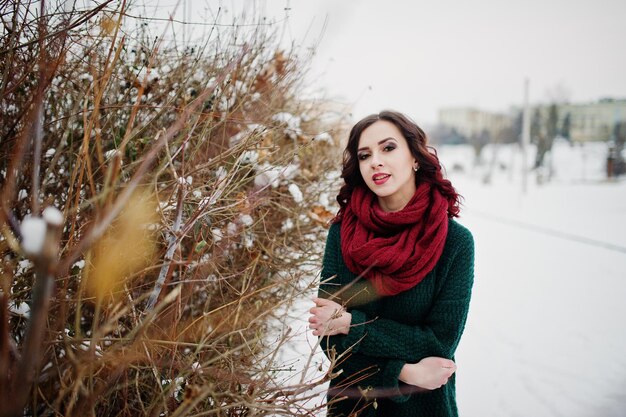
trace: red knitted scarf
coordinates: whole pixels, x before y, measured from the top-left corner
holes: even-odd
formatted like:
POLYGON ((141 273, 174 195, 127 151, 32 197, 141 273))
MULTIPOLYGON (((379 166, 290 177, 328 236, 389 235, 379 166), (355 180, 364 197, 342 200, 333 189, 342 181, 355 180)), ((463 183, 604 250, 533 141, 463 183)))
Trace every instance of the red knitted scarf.
POLYGON ((370 280, 379 295, 385 296, 398 294, 415 286, 433 269, 443 250, 448 230, 447 202, 437 189, 426 183, 420 183, 413 197, 404 208, 396 212, 385 212, 380 207, 375 194, 363 187, 358 187, 353 190, 350 201, 344 210, 341 227, 341 246, 343 258, 349 270, 370 280))

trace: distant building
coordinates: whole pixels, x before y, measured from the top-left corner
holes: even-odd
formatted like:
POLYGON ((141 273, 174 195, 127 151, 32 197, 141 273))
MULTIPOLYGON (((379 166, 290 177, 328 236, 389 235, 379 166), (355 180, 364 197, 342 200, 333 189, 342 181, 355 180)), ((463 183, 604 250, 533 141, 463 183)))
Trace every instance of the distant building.
MULTIPOLYGON (((605 141, 613 139, 614 131, 614 127, 620 122, 626 121, 626 99, 602 99, 595 103, 575 104, 561 104, 557 106, 558 112, 559 126, 562 126, 569 113, 569 137, 574 142, 599 141, 605 141)), ((547 112, 548 106, 542 106, 542 112, 547 112)))
MULTIPOLYGON (((565 136, 574 142, 601 141, 606 141, 614 139, 614 130, 616 125, 621 122, 626 122, 626 99, 619 99, 605 98, 593 103, 561 104, 557 105, 558 120, 556 125, 558 134, 565 136)), ((439 126, 453 130, 470 142, 476 138, 491 141, 496 137, 502 142, 517 140, 522 126, 514 126, 515 121, 522 109, 514 107, 509 114, 483 111, 472 107, 459 107, 457 108, 444 108, 439 111, 439 126)), ((545 134, 550 105, 546 104, 532 107, 530 116, 532 120, 538 109, 541 116, 540 129, 545 134)))
POLYGON ((492 139, 501 137, 506 132, 510 132, 513 121, 513 117, 508 114, 484 111, 471 107, 460 107, 456 108, 445 108, 439 110, 439 124, 446 128, 453 129, 468 140, 482 136, 487 136, 492 139))

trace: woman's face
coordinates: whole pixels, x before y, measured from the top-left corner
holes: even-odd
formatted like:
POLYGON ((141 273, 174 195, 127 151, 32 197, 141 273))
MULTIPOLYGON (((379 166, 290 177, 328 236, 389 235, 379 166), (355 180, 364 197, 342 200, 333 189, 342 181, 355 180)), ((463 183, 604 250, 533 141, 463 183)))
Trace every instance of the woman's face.
POLYGON ((357 154, 361 174, 368 188, 376 194, 382 209, 386 211, 397 211, 403 208, 413 196, 416 190, 414 168, 417 162, 410 151, 406 140, 400 131, 393 123, 383 120, 378 120, 363 131, 359 139, 357 154))

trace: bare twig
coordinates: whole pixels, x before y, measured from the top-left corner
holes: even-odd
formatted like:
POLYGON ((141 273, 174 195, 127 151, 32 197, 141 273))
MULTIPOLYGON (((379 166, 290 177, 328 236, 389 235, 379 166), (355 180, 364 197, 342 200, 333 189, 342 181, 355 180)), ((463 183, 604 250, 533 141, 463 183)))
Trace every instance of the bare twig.
MULTIPOLYGON (((103 0, 105 1, 94 8, 84 12, 82 17, 71 23, 68 26, 47 34, 43 40, 47 40, 56 36, 66 33, 85 24, 89 20, 97 15, 114 0, 103 0)), ((37 39, 14 46, 1 51, 0 52, 0 57, 8 53, 13 52, 19 49, 30 47, 40 42, 40 39, 37 39)))
POLYGON ((146 312, 151 311, 154 307, 161 293, 162 288, 171 266, 174 252, 179 238, 178 234, 180 230, 182 221, 183 203, 185 195, 185 190, 186 186, 183 178, 183 184, 180 184, 178 194, 176 219, 172 229, 168 238, 168 248, 165 255, 165 261, 162 266, 152 292, 146 306, 146 312))
MULTIPOLYGON (((204 90, 191 105, 185 108, 183 112, 178 118, 157 141, 146 155, 133 176, 131 180, 107 213, 103 215, 102 219, 92 227, 86 235, 61 262, 59 270, 60 274, 66 274, 70 265, 76 261, 86 249, 90 247, 104 232, 119 213, 139 185, 141 180, 153 163, 162 147, 166 145, 184 126, 189 117, 199 108, 215 89, 215 86, 204 90)), ((222 82, 226 77, 229 71, 235 66, 238 61, 234 61, 225 68, 224 72, 218 80, 218 84, 222 82)), ((239 61, 248 51, 244 47, 244 51, 240 54, 239 61)))

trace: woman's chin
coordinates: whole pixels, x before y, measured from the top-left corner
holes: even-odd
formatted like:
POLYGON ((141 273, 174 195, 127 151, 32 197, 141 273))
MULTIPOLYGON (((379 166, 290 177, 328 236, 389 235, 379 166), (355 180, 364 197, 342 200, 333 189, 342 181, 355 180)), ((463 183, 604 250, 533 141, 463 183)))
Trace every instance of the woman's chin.
POLYGON ((387 189, 380 187, 375 187, 374 189, 370 188, 371 191, 379 198, 384 198, 388 197, 393 194, 393 192, 387 189))

